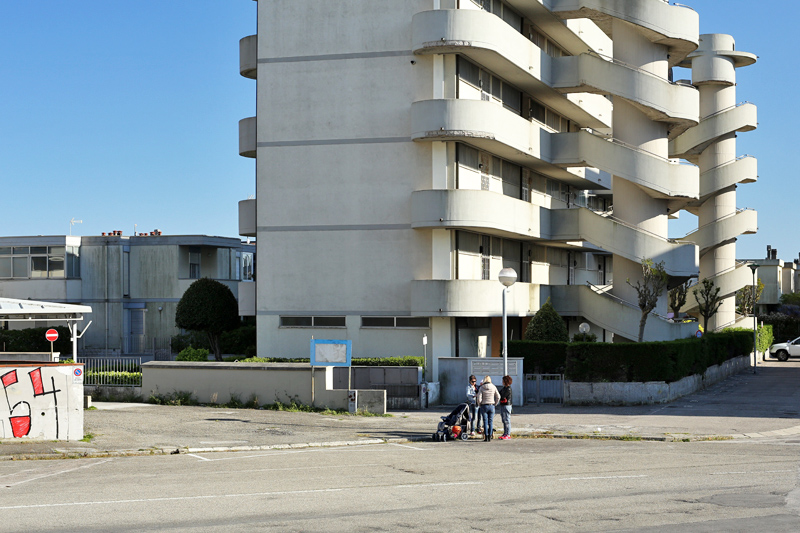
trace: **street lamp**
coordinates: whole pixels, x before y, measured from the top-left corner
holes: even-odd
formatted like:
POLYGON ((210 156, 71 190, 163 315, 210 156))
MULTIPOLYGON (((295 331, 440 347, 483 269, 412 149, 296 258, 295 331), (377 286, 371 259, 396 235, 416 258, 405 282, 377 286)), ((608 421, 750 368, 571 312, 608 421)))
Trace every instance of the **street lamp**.
POLYGON ((507 316, 506 295, 508 288, 516 282, 517 278, 517 274, 513 268, 503 268, 499 273, 498 278, 500 282, 504 287, 503 291, 502 306, 503 349, 504 371, 504 376, 508 375, 507 354, 508 353, 507 346, 508 342, 507 327, 507 316))
POLYGON ((753 337, 754 342, 753 353, 753 373, 756 374, 757 356, 757 316, 755 312, 756 298, 756 272, 760 265, 756 263, 751 263, 747 266, 751 269, 753 277, 752 296, 752 310, 754 322, 753 337))

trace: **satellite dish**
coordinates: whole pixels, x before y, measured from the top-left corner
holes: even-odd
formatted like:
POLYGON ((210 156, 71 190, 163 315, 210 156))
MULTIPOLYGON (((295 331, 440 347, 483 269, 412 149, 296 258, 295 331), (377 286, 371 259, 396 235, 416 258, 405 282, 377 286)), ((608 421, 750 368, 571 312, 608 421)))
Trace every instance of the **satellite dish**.
POLYGON ((584 334, 589 332, 590 328, 589 324, 585 322, 584 322, 579 325, 579 331, 584 334))

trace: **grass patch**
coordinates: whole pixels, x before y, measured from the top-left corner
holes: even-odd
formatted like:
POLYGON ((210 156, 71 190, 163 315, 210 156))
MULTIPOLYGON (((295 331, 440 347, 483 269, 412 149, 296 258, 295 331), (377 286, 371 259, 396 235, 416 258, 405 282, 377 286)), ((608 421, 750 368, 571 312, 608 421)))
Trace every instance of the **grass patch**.
POLYGON ((91 433, 88 433, 84 435, 84 437, 80 440, 83 442, 91 442, 94 437, 95 439, 95 435, 91 433))
POLYGON ((86 408, 84 409, 86 410, 97 410, 97 407, 95 406, 90 406, 86 408))
POLYGON ((175 391, 171 393, 161 394, 151 394, 146 403, 161 405, 168 405, 177 406, 186 405, 193 406, 200 405, 192 392, 182 391, 175 391))

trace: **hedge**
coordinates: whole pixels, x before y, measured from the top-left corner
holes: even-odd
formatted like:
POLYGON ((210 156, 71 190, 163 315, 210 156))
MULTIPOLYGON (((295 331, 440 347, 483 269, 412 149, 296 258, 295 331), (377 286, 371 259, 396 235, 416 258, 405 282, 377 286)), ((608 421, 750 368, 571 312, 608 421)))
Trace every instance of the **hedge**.
MULTIPOLYGON (((351 366, 404 366, 425 367, 425 358, 420 356, 401 356, 399 357, 377 358, 353 358, 351 362, 351 366)), ((232 362, 253 363, 310 363, 310 358, 271 358, 252 357, 244 359, 226 358, 226 361, 232 362)))
POLYGON ((509 343, 509 356, 523 358, 523 369, 527 373, 564 373, 567 379, 580 382, 617 382, 676 381, 690 375, 703 372, 710 366, 719 364, 734 357, 750 353, 753 348, 752 330, 730 330, 717 333, 710 333, 699 339, 692 338, 673 341, 633 343, 596 343, 592 342, 562 343, 547 343, 527 341, 513 341, 509 343))
POLYGON ((50 342, 45 339, 45 332, 49 329, 54 329, 58 331, 59 337, 53 344, 53 351, 59 352, 63 355, 72 354, 72 345, 70 329, 65 326, 58 326, 53 328, 46 327, 42 328, 32 328, 17 330, 0 330, 0 351, 15 352, 50 352, 51 346, 50 342))

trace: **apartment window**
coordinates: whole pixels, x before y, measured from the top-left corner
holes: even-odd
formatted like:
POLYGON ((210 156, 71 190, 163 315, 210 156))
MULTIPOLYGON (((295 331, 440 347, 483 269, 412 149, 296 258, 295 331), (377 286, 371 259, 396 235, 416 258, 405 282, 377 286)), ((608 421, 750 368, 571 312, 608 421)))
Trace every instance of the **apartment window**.
POLYGON ((362 316, 362 328, 398 328, 421 329, 426 329, 430 327, 429 317, 382 317, 362 316))
POLYGON ((0 278, 34 279, 57 278, 66 278, 66 246, 7 246, 0 248, 0 278))
POLYGON ((67 278, 80 278, 80 248, 76 246, 68 246, 66 249, 66 271, 67 278))
POLYGON ((280 327, 313 328, 342 328, 346 327, 345 316, 280 316, 280 327))
POLYGON ((457 75, 460 80, 469 84, 481 91, 482 100, 492 100, 500 103, 517 114, 522 114, 522 92, 501 79, 471 62, 462 56, 458 56, 457 65, 457 75))
POLYGON ((244 252, 242 254, 242 281, 254 281, 255 274, 254 271, 254 253, 244 252))
POLYGON ((196 248, 191 248, 189 252, 189 279, 199 279, 201 271, 201 251, 196 248))

